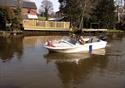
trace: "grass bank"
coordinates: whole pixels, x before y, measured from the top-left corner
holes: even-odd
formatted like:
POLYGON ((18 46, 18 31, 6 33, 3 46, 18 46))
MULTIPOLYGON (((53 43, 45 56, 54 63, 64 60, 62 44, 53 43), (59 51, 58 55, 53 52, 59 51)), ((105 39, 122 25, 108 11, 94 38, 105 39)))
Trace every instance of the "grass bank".
POLYGON ((125 31, 113 29, 108 29, 107 32, 110 33, 123 33, 125 31))

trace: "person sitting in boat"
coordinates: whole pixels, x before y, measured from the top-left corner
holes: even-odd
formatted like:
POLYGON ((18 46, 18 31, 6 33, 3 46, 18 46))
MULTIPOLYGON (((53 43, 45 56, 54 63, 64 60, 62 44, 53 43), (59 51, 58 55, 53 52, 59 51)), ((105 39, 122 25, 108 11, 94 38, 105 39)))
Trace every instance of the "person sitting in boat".
POLYGON ((55 47, 52 43, 52 41, 48 41, 47 44, 47 46, 51 47, 55 47))
POLYGON ((70 37, 70 41, 72 44, 76 44, 77 40, 77 38, 75 34, 72 34, 70 37))
POLYGON ((78 40, 80 44, 84 44, 84 40, 83 36, 79 36, 79 40, 78 40))

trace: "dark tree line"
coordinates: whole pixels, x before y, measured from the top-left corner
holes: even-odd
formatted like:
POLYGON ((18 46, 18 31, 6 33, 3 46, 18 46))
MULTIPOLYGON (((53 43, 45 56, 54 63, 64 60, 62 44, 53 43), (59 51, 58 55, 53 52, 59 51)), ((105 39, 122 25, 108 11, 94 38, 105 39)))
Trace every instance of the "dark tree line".
POLYGON ((96 10, 94 12, 95 17, 96 15, 96 21, 101 24, 99 25, 103 28, 113 28, 114 25, 116 20, 115 16, 115 12, 113 11, 115 11, 114 0, 100 0, 98 3, 97 7, 96 5, 96 10))
POLYGON ((8 23, 12 23, 12 19, 14 19, 14 14, 13 10, 12 10, 8 7, 0 7, 0 28, 4 30, 4 28, 5 28, 7 23, 10 24, 8 23))
POLYGON ((92 26, 94 25, 98 26, 98 28, 113 28, 114 26, 115 21, 116 17, 115 19, 115 14, 114 10, 115 12, 114 0, 59 0, 60 6, 60 12, 67 18, 66 20, 71 22, 71 26, 79 28, 81 27, 88 28, 94 27, 92 26))
POLYGON ((22 24, 21 26, 22 18, 21 20, 21 15, 18 15, 19 12, 17 11, 20 9, 15 9, 15 10, 10 8, 6 6, 0 6, 0 30, 8 31, 17 30, 21 30, 22 24))

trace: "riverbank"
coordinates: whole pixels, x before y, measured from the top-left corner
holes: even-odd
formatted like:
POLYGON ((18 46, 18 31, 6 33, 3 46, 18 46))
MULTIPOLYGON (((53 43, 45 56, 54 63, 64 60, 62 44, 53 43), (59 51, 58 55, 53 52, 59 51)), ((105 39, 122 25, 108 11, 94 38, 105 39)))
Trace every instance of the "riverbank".
POLYGON ((113 29, 94 29, 90 28, 92 29, 84 29, 81 31, 86 32, 101 32, 114 33, 119 33, 120 31, 120 33, 125 31, 113 29))
POLYGON ((124 31, 120 30, 112 29, 107 30, 108 33, 124 33, 124 31))
POLYGON ((23 31, 0 31, 0 36, 6 37, 13 36, 21 34, 23 34, 23 31))
MULTIPOLYGON (((39 35, 37 36, 42 35, 62 35, 72 33, 72 31, 54 31, 48 30, 50 31, 0 31, 0 36, 7 37, 19 35, 30 36, 34 36, 35 34, 35 36, 39 35)), ((124 31, 120 30, 112 29, 110 29, 106 31, 84 31, 82 32, 86 35, 89 34, 97 35, 95 34, 102 33, 124 33, 124 31)))

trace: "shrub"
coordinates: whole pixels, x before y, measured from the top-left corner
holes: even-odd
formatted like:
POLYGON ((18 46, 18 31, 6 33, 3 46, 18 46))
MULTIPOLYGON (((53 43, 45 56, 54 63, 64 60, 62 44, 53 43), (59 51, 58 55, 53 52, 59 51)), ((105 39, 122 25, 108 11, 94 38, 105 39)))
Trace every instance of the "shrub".
POLYGON ((21 27, 20 26, 22 19, 21 14, 20 16, 16 14, 14 10, 6 6, 0 6, 0 30, 5 30, 3 31, 12 30, 19 30, 21 27))

